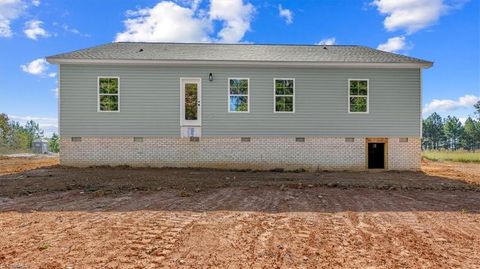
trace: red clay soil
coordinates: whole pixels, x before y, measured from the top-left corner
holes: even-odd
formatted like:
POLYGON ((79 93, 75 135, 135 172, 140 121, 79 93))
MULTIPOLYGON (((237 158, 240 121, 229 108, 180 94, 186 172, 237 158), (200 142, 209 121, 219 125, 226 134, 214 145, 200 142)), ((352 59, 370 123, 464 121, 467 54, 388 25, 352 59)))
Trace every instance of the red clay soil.
POLYGON ((369 173, 337 172, 307 173, 237 172, 213 170, 167 169, 95 168, 81 169, 51 166, 26 172, 0 175, 0 268, 273 268, 480 268, 480 193, 476 184, 461 177, 469 177, 461 172, 445 171, 443 165, 435 172, 436 163, 426 163, 428 172, 391 172, 369 173))
POLYGON ((59 164, 58 158, 34 157, 25 158, 21 157, 12 157, 12 158, 0 156, 0 176, 3 175, 22 172, 42 167, 57 165, 59 164))
POLYGON ((455 180, 461 180, 467 182, 467 183, 480 184, 480 164, 476 163, 467 163, 445 162, 436 162, 423 160, 422 165, 422 171, 427 175, 434 176, 438 176, 455 180))

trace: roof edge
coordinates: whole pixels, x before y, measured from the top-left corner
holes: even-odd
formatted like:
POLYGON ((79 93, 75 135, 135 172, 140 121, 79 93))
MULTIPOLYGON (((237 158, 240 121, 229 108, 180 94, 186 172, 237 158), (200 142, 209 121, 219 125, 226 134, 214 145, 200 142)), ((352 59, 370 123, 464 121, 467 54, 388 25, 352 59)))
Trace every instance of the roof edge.
POLYGON ((385 63, 373 63, 351 62, 306 62, 300 61, 296 62, 250 61, 216 61, 194 60, 143 60, 125 59, 121 60, 111 59, 68 59, 52 57, 47 57, 46 60, 52 64, 83 64, 106 65, 110 64, 133 65, 159 65, 182 66, 186 65, 193 66, 260 66, 267 67, 271 66, 276 67, 361 67, 384 68, 430 68, 434 63, 426 61, 418 63, 401 63, 397 62, 385 63))

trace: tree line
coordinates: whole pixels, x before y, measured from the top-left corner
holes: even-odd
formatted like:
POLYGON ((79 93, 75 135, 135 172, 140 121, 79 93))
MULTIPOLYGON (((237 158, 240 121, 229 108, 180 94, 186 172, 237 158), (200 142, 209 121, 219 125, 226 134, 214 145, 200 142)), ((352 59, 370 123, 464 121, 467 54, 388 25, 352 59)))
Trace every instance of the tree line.
POLYGON ((474 105, 475 111, 475 115, 477 118, 468 117, 463 125, 457 117, 451 116, 447 116, 446 118, 442 118, 439 114, 435 113, 431 114, 430 116, 423 120, 422 145, 422 149, 427 150, 457 150, 462 149, 470 151, 480 150, 480 100, 474 105))
MULTIPOLYGON (((39 124, 32 120, 26 122, 25 125, 22 125, 18 122, 10 120, 6 114, 2 113, 0 115, 0 147, 18 150, 31 150, 34 139, 42 138, 44 135, 44 131, 40 129, 39 124)), ((49 151, 54 152, 59 152, 59 137, 57 134, 53 134, 49 141, 49 151)))

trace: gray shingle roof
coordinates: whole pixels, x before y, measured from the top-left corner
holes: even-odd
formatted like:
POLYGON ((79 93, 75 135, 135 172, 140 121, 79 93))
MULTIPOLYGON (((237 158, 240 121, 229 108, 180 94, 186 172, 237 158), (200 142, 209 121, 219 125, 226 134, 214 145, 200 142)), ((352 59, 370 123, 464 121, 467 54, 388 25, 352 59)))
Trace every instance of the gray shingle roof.
POLYGON ((108 61, 123 60, 184 61, 242 61, 295 63, 404 63, 417 64, 429 67, 432 62, 397 54, 382 51, 362 46, 344 45, 272 45, 250 44, 220 44, 198 43, 141 43, 120 42, 107 44, 48 57, 47 60, 54 63, 58 60, 104 60, 108 61))

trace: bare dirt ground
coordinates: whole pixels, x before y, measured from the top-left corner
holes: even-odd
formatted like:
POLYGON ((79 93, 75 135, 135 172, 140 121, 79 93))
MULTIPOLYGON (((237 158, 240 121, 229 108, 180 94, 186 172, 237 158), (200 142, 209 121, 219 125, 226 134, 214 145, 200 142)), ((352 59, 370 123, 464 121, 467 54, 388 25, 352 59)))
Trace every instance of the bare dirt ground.
POLYGON ((17 173, 43 167, 57 165, 59 164, 58 158, 38 157, 30 157, 26 158, 18 157, 6 157, 0 156, 0 176, 3 175, 17 173))
POLYGON ((47 161, 17 158, 0 160, 0 264, 0 268, 245 268, 480 268, 480 169, 478 164, 461 164, 424 162, 422 172, 329 172, 307 173, 203 170, 199 169, 135 169, 124 167, 66 168, 47 161))

